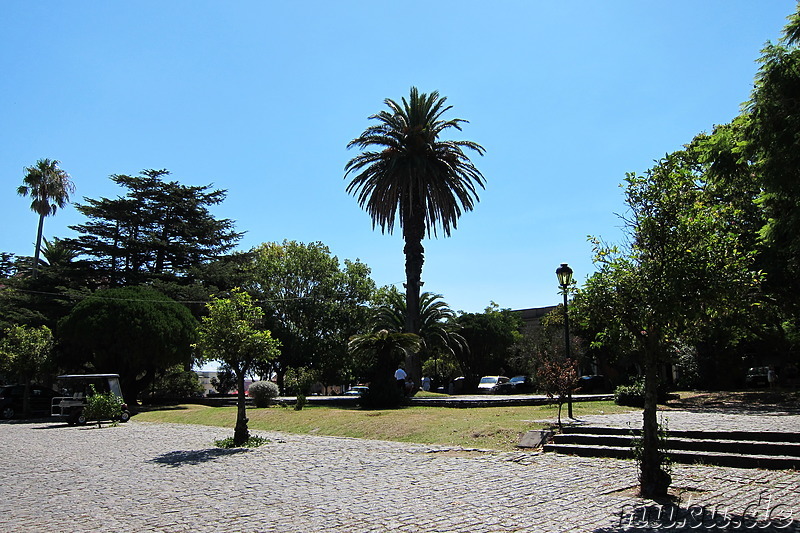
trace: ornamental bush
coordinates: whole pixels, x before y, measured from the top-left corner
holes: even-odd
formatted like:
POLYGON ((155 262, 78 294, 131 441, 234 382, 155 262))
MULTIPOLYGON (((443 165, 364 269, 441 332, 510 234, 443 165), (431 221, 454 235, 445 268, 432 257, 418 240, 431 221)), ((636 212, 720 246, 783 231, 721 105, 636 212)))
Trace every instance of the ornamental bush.
MULTIPOLYGON (((621 385, 616 388, 614 392, 614 400, 617 405, 635 407, 643 407, 644 403, 645 387, 643 378, 640 378, 631 384, 627 385, 621 385)), ((664 404, 670 398, 665 384, 659 383, 657 390, 657 404, 664 404)))
POLYGON ((270 381, 259 381, 251 384, 248 390, 249 391, 249 395, 253 400, 255 407, 267 407, 271 404, 272 400, 279 395, 279 390, 277 385, 270 381))
POLYGON ((91 385, 91 394, 87 398, 84 410, 84 414, 87 420, 96 420, 99 428, 103 420, 116 420, 120 418, 122 414, 122 406, 123 400, 111 392, 103 393, 98 393, 93 385, 91 385))
POLYGON ((614 392, 614 402, 618 405, 636 407, 643 407, 644 403, 644 382, 640 380, 630 385, 621 385, 616 388, 614 392))

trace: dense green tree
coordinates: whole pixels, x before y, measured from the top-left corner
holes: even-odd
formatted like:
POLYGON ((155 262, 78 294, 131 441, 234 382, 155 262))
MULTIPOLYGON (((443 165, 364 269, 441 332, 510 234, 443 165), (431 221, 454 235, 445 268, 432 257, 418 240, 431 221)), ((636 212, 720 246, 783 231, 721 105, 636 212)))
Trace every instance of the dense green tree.
POLYGON ((457 317, 456 322, 461 328, 460 333, 466 341, 467 348, 456 350, 456 356, 467 382, 466 386, 470 388, 477 385, 478 378, 483 375, 492 375, 504 372, 508 358, 513 355, 512 350, 522 339, 522 320, 520 314, 507 309, 500 309, 497 304, 493 303, 482 313, 463 313, 457 317))
POLYGON ((57 335, 61 349, 60 365, 66 370, 119 374, 125 400, 130 405, 136 405, 139 394, 148 388, 159 372, 178 364, 189 365, 192 359, 191 346, 195 339, 196 321, 187 308, 155 290, 147 287, 126 287, 98 291, 77 304, 67 317, 59 322, 57 335))
MULTIPOLYGON (((424 251, 422 241, 426 234, 435 236, 439 227, 449 237, 463 211, 471 211, 478 200, 476 187, 484 187, 484 177, 465 153, 465 148, 483 155, 485 149, 475 142, 446 140, 441 137, 453 129, 460 130, 463 119, 443 119, 444 114, 452 108, 437 91, 427 94, 412 86, 408 100, 402 97, 401 104, 388 98, 384 102, 389 109, 368 117, 377 122, 348 144, 348 148, 358 147, 363 152, 348 162, 345 168, 345 178, 352 176, 346 192, 356 196, 359 204, 371 217, 374 226, 380 226, 382 232, 392 233, 397 219, 402 230, 405 243, 406 301, 407 313, 405 331, 416 334, 421 329, 419 303, 424 251)), ((416 383, 420 384, 421 364, 418 356, 412 355, 409 360, 409 374, 416 383)))
POLYGON ((203 392, 203 388, 199 380, 197 373, 191 369, 189 365, 178 364, 163 370, 156 372, 156 376, 148 390, 147 394, 149 398, 154 400, 165 399, 182 399, 197 396, 203 392))
POLYGON ((362 406, 369 408, 386 408, 399 406, 404 397, 404 391, 400 390, 394 377, 395 369, 408 353, 419 350, 421 340, 416 334, 390 332, 384 329, 374 333, 369 333, 353 336, 348 343, 348 350, 355 359, 358 371, 369 383, 369 390, 362 398, 362 406))
POLYGON ((32 380, 39 376, 51 362, 53 343, 53 337, 50 329, 44 326, 36 328, 24 326, 13 326, 3 331, 3 337, 0 341, 0 373, 16 378, 17 382, 25 385, 23 400, 23 412, 26 416, 30 415, 30 387, 32 380))
POLYGON ((248 294, 240 290, 234 290, 228 298, 218 298, 207 304, 208 315, 204 317, 198 330, 197 355, 199 361, 219 360, 223 362, 236 376, 238 392, 237 397, 237 416, 233 441, 237 447, 249 440, 248 421, 246 414, 245 377, 257 365, 273 358, 277 355, 280 344, 278 340, 273 338, 268 330, 261 329, 263 325, 263 311, 256 305, 248 294))
POLYGON ((166 181, 168 170, 144 170, 138 176, 112 175, 111 180, 127 190, 126 194, 115 199, 101 198, 97 200, 85 198, 85 204, 76 206, 78 210, 89 219, 86 223, 69 227, 80 235, 69 243, 84 256, 90 258, 91 271, 87 275, 101 283, 115 285, 133 285, 154 279, 191 281, 192 269, 221 257, 235 246, 242 234, 233 230, 234 222, 228 219, 217 219, 210 213, 209 208, 222 202, 226 194, 225 190, 214 190, 211 185, 199 186, 185 186, 176 181, 166 181))
MULTIPOLYGON (((267 327, 282 344, 281 354, 271 364, 272 370, 276 372, 279 386, 284 389, 283 376, 288 369, 305 367, 317 371, 325 384, 340 383, 349 379, 352 368, 347 355, 347 340, 350 336, 368 330, 369 304, 375 289, 368 267, 359 261, 345 260, 343 266, 324 244, 317 242, 305 244, 294 241, 285 241, 281 243, 265 243, 251 251, 254 259, 249 274, 248 291, 256 297, 264 311, 267 327)), ((263 377, 269 372, 261 371, 263 377)))
POLYGON ((38 214, 39 216, 34 258, 32 269, 34 277, 37 275, 41 244, 43 235, 43 226, 45 217, 54 215, 59 208, 63 209, 68 203, 70 194, 75 191, 75 187, 66 171, 59 167, 59 160, 41 159, 33 166, 25 168, 26 175, 23 180, 23 185, 19 186, 17 191, 20 196, 28 196, 32 197, 31 210, 38 214))
MULTIPOLYGON (((753 270, 755 252, 743 249, 740 234, 730 230, 737 222, 739 213, 735 205, 716 201, 707 189, 704 177, 693 153, 683 151, 668 155, 643 175, 629 174, 626 179, 626 201, 628 212, 624 219, 628 238, 626 247, 620 249, 595 241, 599 272, 589 279, 587 292, 599 299, 589 307, 602 313, 609 313, 615 317, 604 334, 613 339, 625 334, 642 355, 645 379, 645 402, 643 416, 643 449, 640 477, 642 495, 647 497, 664 496, 671 479, 663 469, 658 444, 656 410, 656 395, 661 364, 670 360, 675 342, 696 337, 708 318, 745 313, 753 299, 760 275, 753 270)), ((593 317, 596 322, 603 321, 603 317, 593 317)))
POLYGON ((752 174, 757 177, 759 186, 764 190, 758 201, 768 222, 764 228, 768 265, 767 290, 774 294, 786 312, 795 318, 800 312, 800 75, 800 52, 797 29, 800 25, 800 6, 792 16, 778 44, 768 43, 762 53, 753 91, 744 113, 744 152, 752 165, 752 174))

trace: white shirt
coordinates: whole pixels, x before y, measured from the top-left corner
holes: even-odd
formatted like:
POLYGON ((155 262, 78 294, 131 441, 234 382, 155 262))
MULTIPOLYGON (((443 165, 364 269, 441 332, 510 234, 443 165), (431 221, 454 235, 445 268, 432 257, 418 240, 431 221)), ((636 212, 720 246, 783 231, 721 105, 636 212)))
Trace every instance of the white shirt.
POLYGON ((394 376, 396 380, 405 380, 407 376, 406 372, 401 368, 399 368, 395 371, 394 376))

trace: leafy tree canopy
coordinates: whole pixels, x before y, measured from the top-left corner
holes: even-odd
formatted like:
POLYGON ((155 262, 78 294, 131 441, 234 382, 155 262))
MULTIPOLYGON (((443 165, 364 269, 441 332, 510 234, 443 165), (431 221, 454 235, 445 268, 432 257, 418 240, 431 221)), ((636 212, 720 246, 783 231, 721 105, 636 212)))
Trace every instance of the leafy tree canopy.
POLYGON ((273 365, 282 386, 282 376, 288 368, 306 367, 320 371, 323 382, 347 381, 352 370, 346 350, 347 339, 354 334, 365 331, 368 327, 369 304, 376 287, 369 276, 370 269, 359 261, 345 260, 343 267, 326 246, 319 242, 305 244, 294 241, 285 241, 281 243, 265 243, 253 250, 253 262, 248 290, 255 295, 264 310, 267 326, 282 343, 282 352, 273 365))
POLYGON ((198 186, 185 186, 176 181, 165 181, 168 170, 144 170, 138 176, 112 175, 110 179, 127 190, 126 194, 115 199, 101 198, 97 200, 85 198, 85 204, 76 207, 89 219, 87 223, 69 227, 81 235, 70 243, 84 256, 90 258, 89 265, 94 278, 113 285, 131 285, 154 279, 187 279, 193 267, 218 258, 235 246, 242 234, 234 231, 234 222, 228 219, 217 219, 209 212, 209 207, 220 203, 225 199, 226 191, 212 189, 212 185, 198 186))
POLYGON ((457 350, 456 355, 465 377, 472 383, 477 383, 477 378, 483 375, 499 373, 515 344, 522 341, 522 319, 520 314, 507 309, 500 309, 496 303, 492 302, 490 306, 485 309, 484 313, 466 313, 459 315, 456 321, 461 327, 460 333, 466 341, 468 349, 457 350))
POLYGON ((61 366, 69 370, 119 374, 126 402, 135 405, 138 394, 150 384, 158 372, 177 364, 189 364, 191 360, 191 345, 194 341, 197 323, 187 308, 155 290, 142 286, 101 290, 78 303, 69 315, 59 322, 58 339, 62 349, 61 366))
POLYGON ((0 340, 0 372, 21 382, 27 384, 37 376, 51 361, 53 342, 53 337, 50 329, 45 326, 36 328, 25 326, 13 326, 3 330, 3 336, 0 340))

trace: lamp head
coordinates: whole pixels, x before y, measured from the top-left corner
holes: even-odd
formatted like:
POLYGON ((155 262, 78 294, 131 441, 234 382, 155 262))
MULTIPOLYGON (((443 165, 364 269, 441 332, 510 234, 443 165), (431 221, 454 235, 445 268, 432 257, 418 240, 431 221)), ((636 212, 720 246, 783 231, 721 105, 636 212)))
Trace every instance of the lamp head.
POLYGON ((556 274, 558 278, 559 283, 562 288, 567 288, 572 282, 573 270, 569 267, 567 263, 562 263, 560 267, 556 269, 556 274))

